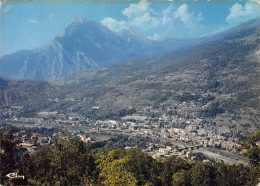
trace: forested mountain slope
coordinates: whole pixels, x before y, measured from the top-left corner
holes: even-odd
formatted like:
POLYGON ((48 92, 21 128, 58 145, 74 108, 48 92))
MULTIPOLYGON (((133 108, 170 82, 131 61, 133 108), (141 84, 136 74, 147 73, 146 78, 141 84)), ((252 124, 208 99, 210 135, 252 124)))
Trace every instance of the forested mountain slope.
POLYGON ((86 115, 90 117, 118 117, 118 113, 123 110, 134 108, 138 110, 143 110, 144 114, 149 115, 147 108, 160 114, 164 108, 178 116, 189 117, 201 117, 210 118, 213 120, 228 114, 229 124, 249 124, 252 128, 259 127, 259 121, 260 105, 259 101, 260 89, 260 68, 259 51, 260 25, 252 27, 246 28, 236 33, 230 34, 225 38, 182 51, 170 53, 156 58, 131 61, 110 67, 96 70, 65 78, 61 97, 74 97, 75 101, 66 103, 66 109, 86 115), (92 109, 93 106, 98 107, 98 110, 92 109))

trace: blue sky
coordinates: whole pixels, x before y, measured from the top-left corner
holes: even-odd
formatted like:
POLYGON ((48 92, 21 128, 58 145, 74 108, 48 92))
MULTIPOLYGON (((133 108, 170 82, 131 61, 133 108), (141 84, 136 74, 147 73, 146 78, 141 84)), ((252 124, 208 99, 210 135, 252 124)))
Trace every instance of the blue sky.
POLYGON ((108 0, 104 1, 100 0, 93 1, 83 0, 67 0, 63 1, 57 0, 47 0, 21 1, 3 0, 1 4, 1 14, 0 21, 1 26, 0 39, 0 56, 14 52, 23 49, 32 49, 48 43, 65 28, 72 19, 79 16, 94 20, 106 26, 114 31, 119 31, 124 28, 131 28, 143 36, 155 39, 170 37, 175 38, 184 38, 199 37, 225 30, 240 23, 256 17, 260 16, 260 0, 164 0, 141 0, 137 1, 133 0, 108 0))

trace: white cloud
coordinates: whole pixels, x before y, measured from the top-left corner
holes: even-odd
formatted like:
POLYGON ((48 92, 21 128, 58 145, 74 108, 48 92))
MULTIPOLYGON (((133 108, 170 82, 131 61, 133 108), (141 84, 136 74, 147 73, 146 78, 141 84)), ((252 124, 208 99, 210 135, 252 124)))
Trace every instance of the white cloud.
POLYGON ((150 27, 154 27, 158 25, 159 24, 159 20, 152 14, 155 14, 155 11, 150 7, 151 3, 150 4, 148 0, 142 0, 137 4, 130 4, 130 6, 122 11, 122 14, 128 18, 128 21, 127 21, 130 26, 132 26, 144 29, 149 29, 150 27))
POLYGON ((102 20, 101 23, 109 28, 114 31, 118 31, 123 28, 133 27, 141 29, 148 29, 153 28, 159 25, 160 22, 158 18, 154 15, 155 11, 150 7, 151 3, 150 4, 148 0, 141 0, 139 3, 135 4, 131 4, 121 12, 126 17, 126 21, 119 21, 110 17, 107 17, 102 20))
POLYGON ((172 3, 166 8, 161 11, 162 12, 157 12, 152 8, 151 3, 147 0, 140 0, 140 2, 135 4, 131 3, 128 7, 122 10, 122 14, 124 17, 124 19, 119 21, 119 20, 109 17, 104 18, 101 23, 106 26, 110 29, 114 31, 118 31, 124 28, 128 28, 139 29, 144 31, 148 31, 151 34, 150 30, 157 29, 157 30, 164 27, 175 27, 175 25, 182 26, 189 28, 197 27, 204 18, 201 12, 197 13, 190 11, 188 5, 184 3, 180 6, 175 8, 172 3))
POLYGON ((148 13, 144 13, 143 15, 132 18, 134 19, 129 20, 129 25, 132 26, 144 29, 149 29, 151 26, 152 28, 158 26, 159 22, 159 20, 157 18, 153 17, 148 13))
POLYGON ((128 16, 126 17, 130 18, 143 15, 144 14, 147 12, 149 12, 150 6, 150 2, 149 4, 148 0, 142 0, 137 4, 129 4, 131 5, 127 8, 126 8, 122 11, 123 15, 128 16))
POLYGON ((127 28, 127 25, 125 21, 118 21, 112 18, 108 17, 105 18, 100 22, 111 30, 115 31, 119 31, 123 29, 123 28, 127 28))
POLYGON ((172 16, 173 8, 174 7, 170 6, 169 7, 165 9, 162 11, 163 15, 162 22, 164 24, 168 24, 172 22, 173 20, 172 16))
POLYGON ((226 20, 229 24, 234 25, 232 24, 237 24, 245 21, 256 17, 259 16, 259 9, 253 4, 249 3, 245 3, 245 5, 244 6, 238 3, 236 3, 230 8, 230 12, 229 14, 226 18, 226 20))
POLYGON ((154 35, 147 38, 154 40, 158 40, 162 38, 161 37, 158 33, 154 33, 154 35))
POLYGON ((39 22, 37 20, 29 19, 28 21, 31 23, 36 24, 39 22))
POLYGON ((250 0, 250 1, 255 3, 260 4, 260 0, 250 0))
POLYGON ((180 19, 184 25, 189 27, 192 26, 193 22, 192 23, 192 18, 194 13, 193 12, 191 13, 188 12, 188 8, 187 4, 184 4, 180 6, 174 14, 174 18, 176 19, 180 19))
POLYGON ((162 22, 164 25, 173 23, 177 21, 181 21, 186 27, 191 27, 200 22, 204 19, 201 11, 197 15, 193 12, 190 12, 188 9, 188 5, 184 3, 179 8, 178 6, 177 10, 170 6, 167 8, 163 10, 163 15, 162 22))

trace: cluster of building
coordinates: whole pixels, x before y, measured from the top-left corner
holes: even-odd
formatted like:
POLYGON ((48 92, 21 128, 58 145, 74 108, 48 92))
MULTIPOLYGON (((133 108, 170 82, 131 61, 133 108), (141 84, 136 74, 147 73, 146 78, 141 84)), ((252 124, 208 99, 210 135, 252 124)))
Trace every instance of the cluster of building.
MULTIPOLYGON (((155 156, 166 155, 164 156, 173 155, 185 156, 191 158, 202 157, 200 152, 196 152, 196 149, 211 148, 234 153, 236 145, 236 139, 226 137, 220 134, 229 132, 229 127, 217 127, 208 123, 208 121, 202 118, 188 117, 170 114, 167 109, 160 117, 149 116, 145 115, 143 110, 134 114, 122 117, 117 120, 93 120, 80 115, 74 114, 68 115, 56 112, 41 112, 37 115, 33 117, 18 117, 17 114, 21 108, 19 107, 11 107, 9 108, 5 108, 5 113, 8 113, 8 117, 2 119, 2 123, 11 124, 14 126, 22 128, 56 128, 63 127, 67 128, 71 135, 77 135, 84 141, 88 143, 94 143, 98 140, 89 134, 104 134, 112 137, 116 134, 124 135, 133 137, 140 136, 155 140, 156 139, 160 140, 160 144, 156 145, 161 147, 148 146, 145 150, 155 156), (162 147, 166 143, 171 144, 166 147, 162 147)), ((35 133, 28 136, 23 129, 20 133, 15 134, 21 142, 19 145, 22 148, 26 148, 29 152, 33 152, 37 147, 38 145, 45 144, 50 142, 50 136, 45 136, 35 133)), ((148 108, 144 111, 147 112, 148 108)))
POLYGON ((25 149, 30 153, 34 153, 38 147, 45 144, 49 144, 51 141, 51 135, 47 135, 36 133, 29 133, 24 130, 22 130, 13 134, 14 137, 17 142, 16 147, 18 149, 25 149))

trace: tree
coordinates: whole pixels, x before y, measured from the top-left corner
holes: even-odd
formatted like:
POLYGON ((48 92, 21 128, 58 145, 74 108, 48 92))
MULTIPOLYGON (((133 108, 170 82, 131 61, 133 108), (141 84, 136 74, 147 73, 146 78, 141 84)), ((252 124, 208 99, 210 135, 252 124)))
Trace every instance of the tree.
POLYGON ((141 149, 137 148, 133 148, 126 151, 126 155, 128 158, 129 159, 128 164, 128 170, 133 173, 138 182, 139 185, 142 185, 149 182, 149 181, 156 185, 156 184, 160 184, 160 178, 159 180, 160 170, 160 166, 158 162, 150 156, 143 152, 142 151, 141 149))
POLYGON ((100 155, 97 161, 98 163, 98 167, 100 171, 100 183, 103 184, 108 183, 112 184, 117 183, 119 184, 119 181, 123 183, 123 178, 129 180, 125 184, 132 184, 143 185, 151 183, 155 185, 159 185, 161 184, 159 176, 160 176, 160 167, 158 162, 143 152, 138 148, 134 148, 127 150, 116 148, 118 149, 113 149, 100 155))
POLYGON ((255 133, 249 136, 247 140, 241 142, 240 144, 241 145, 237 147, 237 150, 241 152, 241 153, 245 155, 249 158, 249 162, 251 166, 259 166, 260 162, 260 148, 257 144, 256 146, 256 142, 260 141, 260 130, 255 133))
POLYGON ((210 161, 206 161, 198 163, 192 168, 191 181, 192 185, 199 185, 203 186, 212 185, 216 185, 216 170, 215 168, 210 161))
POLYGON ((259 182, 258 178, 260 178, 260 146, 256 144, 256 143, 260 141, 260 130, 249 136, 247 140, 241 142, 237 149, 239 151, 243 154, 247 156, 249 160, 250 169, 248 172, 250 173, 249 177, 248 182, 247 184, 252 185, 257 185, 259 182))
POLYGON ((101 168, 100 176, 100 180, 102 185, 136 185, 137 183, 137 181, 133 174, 134 173, 129 172, 126 168, 127 165, 129 160, 126 157, 118 160, 112 160, 114 161, 104 163, 101 168))
POLYGON ((99 183, 105 185, 136 185, 137 181, 134 176, 131 172, 127 170, 129 159, 125 156, 127 152, 123 149, 117 148, 116 149, 110 148, 112 150, 106 150, 105 152, 101 152, 97 161, 98 165, 98 168, 100 172, 99 177, 99 183))
POLYGON ((222 186, 224 186, 228 185, 228 178, 229 178, 227 165, 222 161, 220 163, 219 161, 216 165, 216 179, 217 185, 222 186))
POLYGON ((181 170, 179 171, 173 175, 172 180, 172 185, 177 186, 187 186, 191 185, 190 174, 190 172, 189 171, 181 170))
POLYGON ((82 141, 77 137, 69 139, 65 131, 60 131, 57 135, 53 137, 52 142, 54 144, 50 145, 42 146, 32 158, 31 166, 35 170, 35 174, 31 174, 36 181, 40 181, 41 183, 55 185, 53 184, 68 185, 78 185, 84 182, 91 181, 87 179, 91 179, 95 171, 95 166, 94 159, 92 155, 91 151, 87 144, 82 141))
POLYGON ((20 170, 19 172, 24 175, 26 176, 24 177, 34 177, 35 175, 36 170, 34 169, 36 169, 35 164, 32 163, 32 159, 30 154, 28 153, 30 152, 27 152, 23 154, 20 161, 20 170))
POLYGON ((168 158, 167 157, 163 165, 162 176, 162 181, 164 185, 171 185, 173 177, 174 174, 182 170, 187 171, 191 169, 193 165, 193 163, 187 160, 180 158, 176 156, 172 156, 168 158))
POLYGON ((0 179, 1 183, 4 183, 6 174, 7 174, 14 171, 15 169, 15 155, 16 141, 13 137, 13 136, 11 132, 11 128, 10 126, 8 127, 4 127, 0 132, 0 161, 1 165, 0 172, 0 179))

